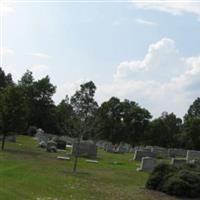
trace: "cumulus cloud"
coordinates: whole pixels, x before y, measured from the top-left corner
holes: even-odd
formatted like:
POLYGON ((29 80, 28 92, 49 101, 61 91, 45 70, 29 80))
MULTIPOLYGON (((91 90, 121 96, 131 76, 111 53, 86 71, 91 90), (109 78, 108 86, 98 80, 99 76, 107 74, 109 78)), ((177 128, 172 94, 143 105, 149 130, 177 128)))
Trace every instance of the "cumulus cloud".
POLYGON ((136 21, 136 23, 148 26, 156 26, 157 24, 155 22, 143 19, 139 18, 138 18, 134 20, 136 21))
POLYGON ((154 81, 155 79, 155 75, 157 74, 161 74, 158 76, 162 76, 163 80, 165 80, 172 76, 174 74, 178 73, 181 69, 182 63, 182 59, 179 54, 178 50, 176 49, 175 44, 173 40, 168 38, 164 38, 159 41, 149 46, 148 51, 144 59, 140 60, 124 61, 120 63, 114 76, 115 79, 128 78, 128 77, 133 78, 134 74, 136 79, 140 79, 148 74, 148 77, 151 77, 154 81), (172 69, 171 66, 176 66, 176 67, 172 69), (169 73, 164 73, 166 71, 169 73))
POLYGON ((119 64, 118 66, 112 83, 99 85, 97 93, 98 99, 103 101, 109 98, 111 95, 119 97, 123 99, 128 98, 137 101, 151 111, 155 117, 157 116, 163 111, 175 112, 179 116, 183 116, 189 106, 200 93, 200 56, 186 58, 181 56, 172 39, 168 38, 164 38, 153 44, 149 45, 148 51, 143 60, 139 60, 125 61, 119 64))
MULTIPOLYGON (((138 102, 143 107, 147 108, 153 115, 155 117, 159 116, 164 111, 173 112, 181 117, 186 113, 189 106, 200 94, 200 56, 186 57, 182 56, 178 49, 174 40, 169 38, 162 38, 161 40, 149 45, 147 52, 143 59, 139 60, 123 61, 116 68, 116 70, 110 83, 103 83, 97 84, 96 100, 100 103, 107 100, 113 95, 122 99, 129 99, 138 102)), ((59 86, 55 99, 57 102, 67 94, 72 95, 78 89, 80 84, 87 82, 84 80, 80 80, 74 83, 69 83, 59 86)))
POLYGON ((140 1, 134 2, 133 0, 133 4, 138 8, 148 10, 156 10, 166 12, 175 15, 179 15, 185 13, 191 13, 200 16, 200 2, 196 1, 195 2, 193 1, 187 0, 183 2, 183 1, 180 2, 176 1, 160 0, 159 2, 159 0, 155 2, 155 1, 150 0, 148 1, 138 2, 140 1))

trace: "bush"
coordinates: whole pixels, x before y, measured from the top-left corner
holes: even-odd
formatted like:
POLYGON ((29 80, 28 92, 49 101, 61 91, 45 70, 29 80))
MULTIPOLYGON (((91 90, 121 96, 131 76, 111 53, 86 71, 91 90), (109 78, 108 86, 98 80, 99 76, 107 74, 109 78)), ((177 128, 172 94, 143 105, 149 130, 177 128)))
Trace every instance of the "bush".
POLYGON ((161 163, 161 164, 157 166, 151 174, 146 184, 146 187, 149 189, 157 190, 161 190, 162 187, 165 181, 176 169, 176 168, 170 165, 163 163, 161 163))
POLYGON ((193 164, 193 165, 189 164, 178 168, 167 164, 159 164, 155 169, 150 176, 147 182, 146 186, 148 189, 152 189, 164 192, 170 195, 176 195, 174 196, 184 197, 195 198, 200 197, 200 170, 199 166, 193 164))
POLYGON ((33 126, 31 126, 29 127, 27 132, 29 136, 34 136, 37 132, 37 127, 33 126))
POLYGON ((62 140, 58 139, 55 140, 57 149, 61 149, 65 150, 66 148, 66 142, 62 140))

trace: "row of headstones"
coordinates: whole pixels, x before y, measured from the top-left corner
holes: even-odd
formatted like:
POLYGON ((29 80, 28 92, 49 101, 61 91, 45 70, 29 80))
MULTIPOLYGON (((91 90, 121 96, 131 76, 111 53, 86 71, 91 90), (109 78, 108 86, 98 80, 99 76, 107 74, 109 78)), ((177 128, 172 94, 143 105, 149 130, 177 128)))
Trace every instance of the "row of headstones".
POLYGON ((77 143, 74 138, 71 138, 67 136, 60 136, 60 137, 50 134, 46 134, 42 129, 38 129, 36 134, 35 136, 37 139, 39 143, 39 146, 43 148, 46 148, 48 152, 56 152, 59 147, 56 141, 63 141, 65 145, 63 149, 65 149, 66 146, 68 146, 72 147, 72 155, 84 156, 90 158, 96 158, 97 156, 97 147, 93 141, 81 141, 79 145, 79 149, 77 152, 77 143))
MULTIPOLYGON (((171 158, 171 164, 175 166, 180 166, 187 163, 200 163, 200 151, 189 150, 188 149, 186 158, 171 158)), ((139 171, 146 171, 151 172, 156 167, 157 163, 157 159, 155 157, 151 157, 150 155, 148 156, 142 157, 141 160, 140 168, 136 169, 139 171)), ((138 158, 136 155, 138 153, 138 149, 135 153, 134 157, 135 161, 137 157, 138 158)))
POLYGON ((99 141, 96 143, 97 147, 101 148, 105 151, 107 152, 118 153, 127 153, 132 152, 132 148, 130 144, 125 143, 121 143, 118 145, 114 145, 111 143, 106 141, 100 140, 102 141, 99 141))
POLYGON ((60 148, 65 149, 66 145, 66 144, 65 140, 54 135, 45 133, 42 129, 38 129, 36 135, 35 133, 35 138, 36 138, 39 144, 39 147, 44 148, 49 152, 57 152, 57 148, 60 148), (62 147, 58 146, 58 142, 55 141, 63 141, 63 143, 62 147))
POLYGON ((186 157, 187 155, 187 150, 183 149, 170 148, 170 149, 165 148, 161 147, 153 146, 149 146, 145 147, 136 147, 134 148, 134 152, 138 152, 138 154, 136 156, 136 161, 138 156, 140 160, 142 158, 140 157, 144 157, 148 156, 150 157, 165 158, 182 157, 186 157))

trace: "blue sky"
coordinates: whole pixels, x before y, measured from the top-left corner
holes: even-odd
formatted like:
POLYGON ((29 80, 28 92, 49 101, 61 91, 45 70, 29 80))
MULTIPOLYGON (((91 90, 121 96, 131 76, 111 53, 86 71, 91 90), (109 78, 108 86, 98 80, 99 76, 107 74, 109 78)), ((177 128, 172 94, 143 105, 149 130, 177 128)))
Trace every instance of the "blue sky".
POLYGON ((88 80, 93 80, 98 87, 96 97, 99 103, 108 99, 112 96, 116 96, 122 99, 126 98, 136 101, 143 107, 147 108, 155 117, 160 115, 162 111, 173 112, 181 117, 185 114, 189 106, 199 94, 200 72, 200 4, 185 1, 181 3, 153 3, 131 2, 117 3, 106 2, 92 3, 19 3, 9 2, 6 8, 4 7, 2 12, 4 17, 3 36, 3 48, 1 52, 3 56, 3 67, 6 72, 11 72, 17 81, 27 69, 33 71, 35 78, 40 78, 48 74, 53 82, 57 87, 57 92, 54 98, 57 104, 67 94, 72 95, 80 84, 88 80))

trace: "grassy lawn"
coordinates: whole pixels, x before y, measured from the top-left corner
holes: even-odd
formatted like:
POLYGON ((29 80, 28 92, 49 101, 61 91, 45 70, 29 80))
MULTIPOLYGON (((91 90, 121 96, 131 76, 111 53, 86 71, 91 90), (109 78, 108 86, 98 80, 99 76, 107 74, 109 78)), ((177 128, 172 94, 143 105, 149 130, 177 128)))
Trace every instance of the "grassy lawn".
POLYGON ((148 173, 136 172, 136 168, 139 166, 139 162, 132 161, 133 154, 125 154, 123 155, 107 153, 99 150, 98 155, 99 164, 87 163, 86 159, 82 158, 79 160, 78 167, 78 172, 75 176, 72 172, 73 161, 64 161, 55 159, 59 155, 63 156, 67 153, 48 153, 44 150, 37 147, 37 142, 32 139, 34 138, 23 136, 19 136, 16 143, 6 143, 6 149, 4 152, 0 152, 0 200, 81 200, 174 200, 176 199, 163 194, 143 189, 148 176, 148 173))

